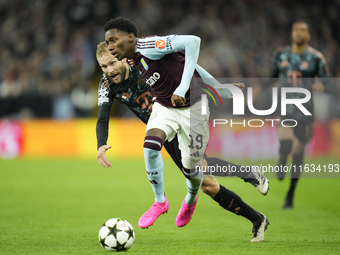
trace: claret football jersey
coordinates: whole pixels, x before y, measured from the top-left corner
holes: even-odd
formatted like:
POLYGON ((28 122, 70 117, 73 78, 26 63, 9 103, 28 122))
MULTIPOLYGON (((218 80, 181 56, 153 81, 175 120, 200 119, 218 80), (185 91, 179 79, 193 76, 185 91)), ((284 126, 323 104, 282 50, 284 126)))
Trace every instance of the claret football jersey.
MULTIPOLYGON (((138 38, 136 47, 136 51, 134 60, 140 71, 143 79, 150 86, 154 101, 159 103, 164 106, 169 107, 173 107, 171 103, 171 98, 174 92, 179 85, 181 81, 183 73, 185 61, 185 55, 180 51, 178 51, 179 47, 173 39, 177 36, 175 35, 170 35, 168 36, 152 36, 144 38, 138 38)), ((191 82, 190 88, 185 95, 186 103, 184 107, 186 107, 199 100, 201 90, 196 89, 201 85, 199 83, 191 82), (190 102, 190 93, 196 93, 191 95, 191 98, 194 102, 190 102)), ((200 78, 199 73, 195 70, 192 78, 200 78)), ((175 106, 179 108, 183 106, 175 106)))

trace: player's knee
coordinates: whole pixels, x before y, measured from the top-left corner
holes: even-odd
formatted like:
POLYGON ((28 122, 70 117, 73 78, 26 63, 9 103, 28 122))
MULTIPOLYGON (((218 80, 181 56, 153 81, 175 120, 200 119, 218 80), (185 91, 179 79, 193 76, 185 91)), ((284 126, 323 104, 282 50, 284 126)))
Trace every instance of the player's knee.
POLYGON ((208 164, 206 159, 204 158, 202 158, 200 163, 200 167, 203 168, 205 168, 208 164))
POLYGON ((303 154, 305 149, 305 145, 307 145, 300 142, 296 142, 293 147, 292 153, 295 154, 303 154))
POLYGON ((201 158, 193 156, 189 156, 186 154, 182 154, 182 172, 186 178, 190 180, 194 178, 203 178, 203 174, 201 170, 200 164, 201 162, 201 158))
POLYGON ((160 151, 162 147, 162 141, 159 137, 155 136, 146 136, 144 142, 143 148, 144 152, 144 158, 146 163, 154 160, 157 158, 161 157, 160 152, 160 151))
POLYGON ((288 155, 292 149, 293 143, 293 141, 288 139, 284 139, 286 140, 281 140, 280 142, 280 146, 279 153, 284 155, 288 155))
POLYGON ((220 187, 217 181, 211 176, 205 176, 205 178, 204 178, 201 186, 201 190, 206 194, 212 197, 214 197, 218 192, 220 187))
POLYGON ((201 172, 199 166, 195 167, 197 168, 190 169, 186 168, 183 166, 182 167, 182 172, 185 177, 189 180, 197 178, 199 179, 203 179, 203 175, 202 170, 201 172))
POLYGON ((146 136, 144 140, 144 144, 143 145, 144 149, 148 149, 156 151, 160 151, 162 147, 163 143, 162 139, 156 136, 146 136))

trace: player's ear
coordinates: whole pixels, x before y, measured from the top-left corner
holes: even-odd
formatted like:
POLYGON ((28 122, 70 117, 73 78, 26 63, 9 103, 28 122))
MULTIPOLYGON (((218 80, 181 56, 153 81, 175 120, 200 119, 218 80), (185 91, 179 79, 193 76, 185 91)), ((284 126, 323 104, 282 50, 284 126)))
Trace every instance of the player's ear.
POLYGON ((130 33, 129 35, 128 33, 128 42, 131 43, 134 41, 135 37, 134 33, 130 33))

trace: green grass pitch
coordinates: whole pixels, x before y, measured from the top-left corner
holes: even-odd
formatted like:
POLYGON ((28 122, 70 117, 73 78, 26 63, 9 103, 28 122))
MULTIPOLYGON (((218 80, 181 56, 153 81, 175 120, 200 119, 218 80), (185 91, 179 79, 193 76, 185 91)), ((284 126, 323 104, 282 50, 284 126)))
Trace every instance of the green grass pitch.
MULTIPOLYGON (((265 234, 266 241, 259 243, 250 243, 252 224, 241 216, 237 216, 223 209, 208 196, 201 192, 194 216, 190 224, 183 228, 176 227, 175 220, 186 192, 185 178, 170 160, 165 160, 165 187, 170 206, 169 213, 161 216, 149 229, 140 229, 137 223, 139 218, 153 203, 154 197, 145 172, 143 159, 129 160, 111 160, 113 167, 109 169, 101 168, 96 160, 66 159, 18 159, 0 161, 0 254, 107 254, 98 241, 98 231, 103 223, 110 218, 119 217, 126 219, 135 227, 136 239, 131 249, 127 253, 132 254, 268 254, 340 254, 340 178, 316 179, 301 179, 296 191, 295 208, 291 210, 281 210, 289 182, 288 178, 281 182, 273 178, 270 183, 271 189, 267 196, 263 196, 252 186, 236 178, 218 178, 220 183, 240 195, 242 199, 256 209, 264 213, 269 219, 271 224, 265 234)), ((317 158, 305 160, 311 163, 340 163, 334 158, 317 158)), ((252 164, 244 161, 237 163, 252 164)))

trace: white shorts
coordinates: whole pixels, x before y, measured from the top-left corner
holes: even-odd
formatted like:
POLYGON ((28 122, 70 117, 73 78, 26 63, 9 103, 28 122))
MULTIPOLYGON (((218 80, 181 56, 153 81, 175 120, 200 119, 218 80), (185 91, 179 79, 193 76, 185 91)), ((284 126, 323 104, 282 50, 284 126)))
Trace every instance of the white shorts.
POLYGON ((153 106, 151 115, 147 124, 146 131, 155 128, 163 130, 166 135, 166 140, 170 141, 175 137, 176 133, 178 134, 179 148, 181 150, 182 164, 186 169, 195 169, 195 167, 200 165, 201 158, 204 154, 209 138, 209 109, 208 107, 206 116, 201 114, 201 104, 199 101, 190 107, 180 108, 172 108, 163 106, 155 101, 153 106))

